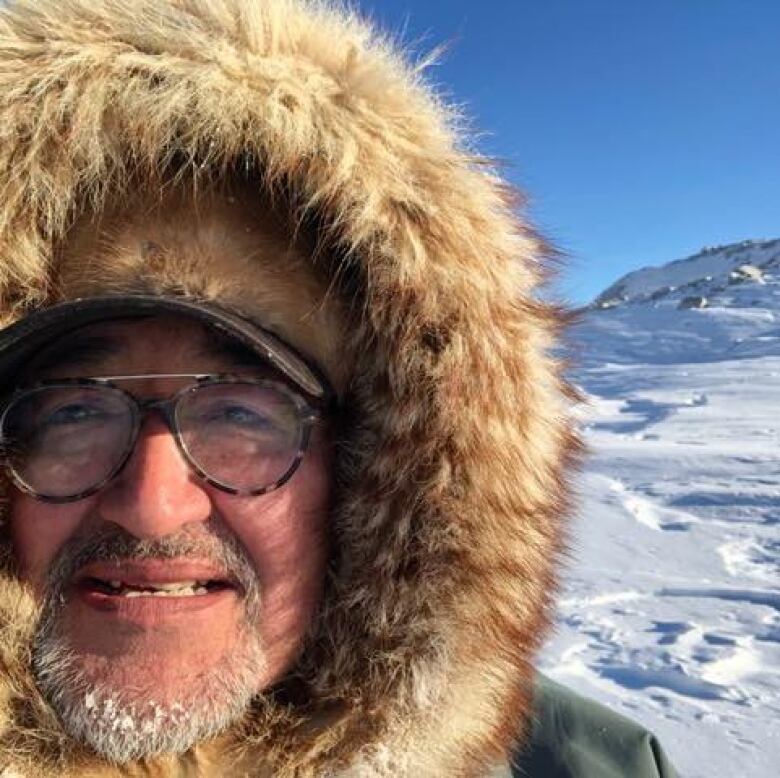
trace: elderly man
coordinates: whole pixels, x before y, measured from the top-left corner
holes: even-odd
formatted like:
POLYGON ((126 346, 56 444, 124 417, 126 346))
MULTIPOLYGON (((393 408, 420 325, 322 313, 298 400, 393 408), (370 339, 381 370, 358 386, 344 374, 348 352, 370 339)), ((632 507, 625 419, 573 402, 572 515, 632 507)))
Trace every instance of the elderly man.
POLYGON ((543 273, 545 246, 511 211, 505 186, 455 135, 447 110, 362 22, 320 4, 289 0, 104 0, 18 0, 0 11, 0 242, 0 373, 4 500, 0 600, 0 776, 175 776, 671 776, 659 747, 639 728, 533 674, 531 661, 547 630, 567 504, 566 477, 578 447, 566 415, 571 396, 549 351, 564 317, 530 295, 543 273))

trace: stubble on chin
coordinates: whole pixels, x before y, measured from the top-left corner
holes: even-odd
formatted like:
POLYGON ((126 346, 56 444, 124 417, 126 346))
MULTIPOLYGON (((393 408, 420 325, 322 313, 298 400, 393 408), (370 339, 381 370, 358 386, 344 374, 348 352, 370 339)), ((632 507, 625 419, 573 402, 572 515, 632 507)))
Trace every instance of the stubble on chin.
POLYGON ((182 753, 198 742, 222 732, 246 713, 267 667, 267 656, 258 631, 261 603, 260 588, 256 572, 240 542, 217 522, 209 522, 196 534, 184 533, 157 541, 140 541, 116 526, 85 536, 74 537, 62 548, 51 566, 33 646, 33 671, 40 690, 71 737, 87 745, 112 762, 123 763, 164 753, 182 753), (155 683, 155 657, 129 656, 126 668, 118 664, 122 658, 88 655, 74 649, 68 638, 64 617, 68 588, 76 572, 87 563, 104 560, 181 558, 189 556, 209 559, 222 566, 240 582, 242 614, 235 639, 229 642, 223 655, 202 663, 193 674, 162 668, 155 683), (132 663, 141 662, 136 680, 132 663))

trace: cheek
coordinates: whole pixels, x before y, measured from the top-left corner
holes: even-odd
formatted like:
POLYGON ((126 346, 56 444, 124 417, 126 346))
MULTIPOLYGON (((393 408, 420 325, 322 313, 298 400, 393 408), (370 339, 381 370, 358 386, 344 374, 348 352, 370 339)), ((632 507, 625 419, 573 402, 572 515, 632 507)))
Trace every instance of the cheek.
POLYGON ((327 522, 329 503, 329 476, 321 459, 307 459, 290 482, 277 491, 259 497, 241 498, 215 492, 212 498, 219 515, 246 547, 258 573, 263 595, 263 629, 269 639, 280 636, 286 631, 301 631, 303 621, 308 621, 319 600, 327 557, 327 522))
POLYGON ((88 499, 65 505, 54 505, 40 502, 13 488, 10 498, 10 522, 11 536, 15 557, 19 566, 20 577, 31 584, 38 592, 42 589, 50 564, 63 544, 71 537, 89 512, 92 501, 88 499))

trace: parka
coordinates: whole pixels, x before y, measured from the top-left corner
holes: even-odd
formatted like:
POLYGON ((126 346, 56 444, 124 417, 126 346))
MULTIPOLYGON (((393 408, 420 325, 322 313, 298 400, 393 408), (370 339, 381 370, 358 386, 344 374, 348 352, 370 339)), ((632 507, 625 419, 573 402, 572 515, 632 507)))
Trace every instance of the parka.
POLYGON ((641 726, 594 701, 581 696, 539 673, 535 684, 533 726, 528 738, 511 758, 511 770, 505 771, 505 778, 540 776, 547 778, 622 778, 629 775, 638 778, 676 778, 677 774, 654 735, 641 726))
POLYGON ((38 690, 30 670, 30 640, 37 613, 31 594, 15 576, 12 550, 4 528, 0 589, 0 776, 15 776, 419 776, 427 778, 500 774, 551 776, 672 775, 650 736, 536 678, 532 660, 549 632, 570 504, 569 481, 581 449, 569 412, 577 397, 564 380, 557 347, 567 312, 537 297, 537 288, 549 272, 552 251, 518 212, 517 195, 468 139, 460 115, 423 81, 425 62, 413 62, 350 9, 311 0, 12 0, 0 9, 0 326, 7 326, 32 311, 83 295, 134 292, 181 295, 218 304, 259 322, 323 364, 338 390, 341 410, 330 532, 333 548, 321 611, 290 677, 262 694, 243 721, 219 737, 183 753, 132 765, 110 765, 68 737, 38 690), (258 207, 282 207, 297 230, 315 237, 304 265, 283 255, 274 268, 148 257, 140 264, 84 263, 63 249, 73 223, 145 190, 183 180, 192 185, 238 175, 256 189, 258 207))

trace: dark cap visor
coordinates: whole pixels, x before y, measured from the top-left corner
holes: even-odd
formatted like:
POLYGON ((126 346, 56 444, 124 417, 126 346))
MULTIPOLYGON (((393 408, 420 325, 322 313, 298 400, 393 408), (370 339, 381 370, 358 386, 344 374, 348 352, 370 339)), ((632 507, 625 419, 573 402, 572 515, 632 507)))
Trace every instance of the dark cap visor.
POLYGON ((275 335, 249 320, 211 304, 184 298, 149 295, 117 295, 79 298, 35 311, 0 332, 0 381, 5 384, 10 377, 16 374, 38 350, 56 338, 91 323, 118 318, 145 317, 165 313, 181 315, 205 324, 214 330, 238 341, 264 360, 268 361, 299 387, 305 394, 321 403, 329 401, 334 393, 325 377, 301 355, 275 335))

